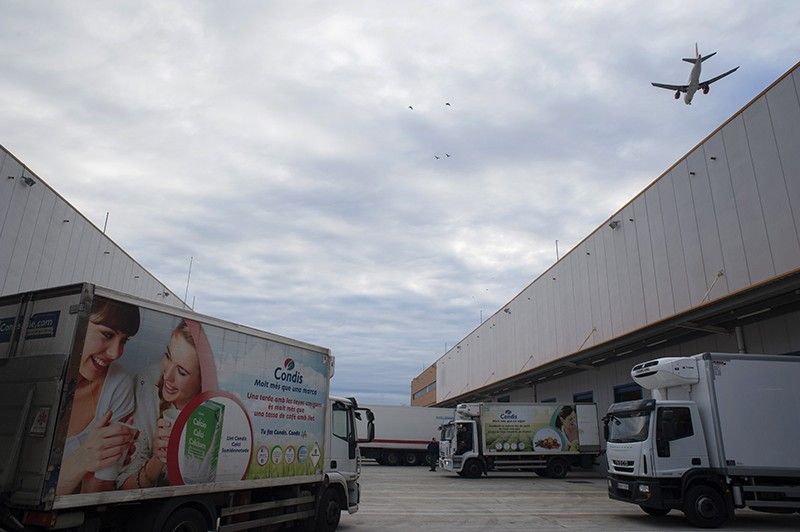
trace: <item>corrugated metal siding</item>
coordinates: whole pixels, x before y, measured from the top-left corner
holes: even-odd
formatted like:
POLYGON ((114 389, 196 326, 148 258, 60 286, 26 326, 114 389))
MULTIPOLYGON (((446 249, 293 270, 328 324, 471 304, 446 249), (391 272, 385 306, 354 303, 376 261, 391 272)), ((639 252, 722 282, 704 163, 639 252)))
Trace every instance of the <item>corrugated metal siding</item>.
POLYGON ((437 402, 468 392, 606 341, 764 281, 800 269, 800 107, 797 68, 748 105, 611 218, 620 224, 615 230, 604 224, 507 304, 510 314, 500 310, 437 361, 437 402))
POLYGON ((86 281, 148 299, 175 305, 183 305, 177 297, 163 298, 157 294, 168 289, 54 191, 39 177, 26 168, 6 150, 0 146, 0 296, 32 290, 86 281), (21 178, 24 174, 37 182, 32 186, 25 185, 21 178))

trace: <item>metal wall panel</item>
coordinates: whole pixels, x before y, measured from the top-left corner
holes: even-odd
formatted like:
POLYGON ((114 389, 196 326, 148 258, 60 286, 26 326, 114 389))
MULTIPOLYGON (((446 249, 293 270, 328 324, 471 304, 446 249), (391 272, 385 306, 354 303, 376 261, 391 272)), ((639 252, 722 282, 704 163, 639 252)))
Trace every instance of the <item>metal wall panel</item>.
POLYGON ((677 224, 680 229, 680 234, 682 245, 686 272, 690 306, 698 305, 704 297, 710 282, 707 285, 699 235, 699 231, 691 189, 691 180, 696 178, 696 171, 688 168, 686 161, 682 161, 672 172, 677 212, 677 224))
POLYGON ((796 76, 788 76, 774 87, 767 95, 767 100, 781 166, 787 190, 788 198, 796 224, 800 213, 800 104, 796 82, 796 76))
POLYGON ((667 260, 669 271, 668 275, 671 281, 672 293, 676 313, 687 310, 690 304, 688 283, 683 246, 680 229, 679 216, 675 194, 674 183, 676 170, 672 170, 658 181, 657 185, 659 196, 667 250, 667 260))
POLYGON ((720 237, 721 249, 723 258, 724 276, 728 288, 731 292, 744 288, 750 284, 750 278, 740 224, 740 218, 737 210, 733 187, 727 162, 726 150, 721 131, 705 141, 704 150, 708 161, 707 166, 714 210, 720 237))
MULTIPOLYGON (((637 329, 646 323, 642 267, 639 250, 638 237, 638 226, 640 222, 636 215, 636 203, 643 203, 643 198, 638 197, 623 210, 623 219, 625 223, 625 238, 627 262, 627 273, 626 282, 628 289, 629 306, 631 313, 629 329, 637 329)), ((640 223, 646 223, 645 219, 640 223)))
POLYGON ((726 125, 722 131, 734 194, 751 282, 755 283, 773 276, 775 272, 758 188, 755 179, 743 117, 739 115, 726 125))
POLYGON ((617 296, 619 301, 621 321, 620 332, 624 333, 633 329, 633 315, 631 306, 630 283, 629 285, 630 274, 628 267, 627 247, 626 242, 626 232, 633 230, 624 211, 619 213, 620 219, 620 227, 614 231, 615 235, 613 239, 613 253, 615 258, 617 285, 617 296))
POLYGON ((769 241, 775 272, 783 272, 794 268, 800 261, 800 244, 796 228, 796 218, 789 203, 787 187, 779 157, 770 115, 765 96, 753 103, 743 114, 754 171, 769 241))
POLYGON ((707 158, 704 147, 700 147, 689 155, 687 162, 688 169, 696 174, 689 180, 691 187, 691 194, 694 207, 704 270, 702 274, 707 283, 706 290, 708 291, 707 300, 714 300, 728 293, 727 279, 724 274, 724 265, 717 221, 714 211, 714 207, 708 173, 707 158), (723 271, 722 275, 718 277, 719 271, 723 271))
POLYGON ((634 213, 638 255, 640 263, 642 292, 644 308, 644 316, 647 323, 659 320, 660 316, 652 242, 650 231, 650 222, 648 214, 646 196, 641 194, 634 202, 634 213))
POLYGON ((76 225, 76 220, 77 216, 74 210, 68 205, 64 203, 60 220, 56 219, 60 226, 60 231, 50 275, 46 282, 46 286, 55 286, 67 284, 71 281, 71 275, 74 264, 67 267, 67 257, 70 245, 76 225))
POLYGON ((621 228, 611 230, 602 231, 603 239, 603 249, 605 257, 605 266, 607 278, 612 325, 612 337, 624 333, 624 322, 622 312, 622 300, 618 274, 618 256, 615 252, 615 241, 625 238, 621 235, 621 228))
POLYGON ((19 216, 19 225, 11 255, 11 259, 3 289, 4 293, 14 293, 19 292, 25 267, 28 251, 30 247, 44 194, 44 188, 40 186, 27 186, 19 184, 25 187, 21 194, 16 195, 12 211, 15 216, 19 216), (17 205, 24 205, 24 209, 21 213, 17 213, 17 205), (19 196, 19 203, 15 200, 19 196))
POLYGON ((34 229, 25 258, 25 263, 19 289, 19 291, 27 291, 35 288, 38 271, 42 261, 45 244, 55 202, 55 197, 50 190, 40 186, 38 187, 43 190, 42 199, 34 224, 34 229))
POLYGON ((659 318, 664 318, 675 313, 675 307, 668 261, 666 237, 661 209, 660 193, 658 187, 653 186, 645 191, 645 202, 647 206, 648 218, 648 227, 650 231, 652 252, 656 277, 656 287, 660 312, 659 318))

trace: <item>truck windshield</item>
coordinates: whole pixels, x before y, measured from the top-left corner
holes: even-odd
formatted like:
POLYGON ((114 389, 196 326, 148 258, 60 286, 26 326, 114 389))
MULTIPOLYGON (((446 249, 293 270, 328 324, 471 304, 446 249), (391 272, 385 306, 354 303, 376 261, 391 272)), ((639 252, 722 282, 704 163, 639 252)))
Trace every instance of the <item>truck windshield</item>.
POLYGON ((634 411, 630 412, 618 412, 613 414, 609 414, 607 421, 609 431, 608 442, 613 443, 626 443, 643 441, 647 439, 649 431, 650 412, 642 411, 634 411))

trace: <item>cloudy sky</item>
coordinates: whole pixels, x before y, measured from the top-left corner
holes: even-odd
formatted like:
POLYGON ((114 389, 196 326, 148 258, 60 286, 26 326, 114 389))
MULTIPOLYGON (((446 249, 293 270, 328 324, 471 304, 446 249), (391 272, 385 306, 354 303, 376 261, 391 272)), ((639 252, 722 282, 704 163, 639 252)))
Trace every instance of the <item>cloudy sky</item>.
POLYGON ((0 9, 0 142, 100 227, 109 211, 108 235, 179 295, 184 293, 190 257, 194 257, 188 300, 198 311, 332 348, 338 360, 334 391, 369 403, 408 404, 410 380, 555 262, 555 240, 562 255, 763 89, 800 60, 800 6, 794 0, 763 2, 487 2, 483 1, 325 2, 37 2, 4 0, 0 9), (649 82, 685 83, 690 67, 679 58, 691 56, 697 40, 703 53, 719 52, 704 65, 704 79, 741 64, 741 69, 686 106, 649 82))

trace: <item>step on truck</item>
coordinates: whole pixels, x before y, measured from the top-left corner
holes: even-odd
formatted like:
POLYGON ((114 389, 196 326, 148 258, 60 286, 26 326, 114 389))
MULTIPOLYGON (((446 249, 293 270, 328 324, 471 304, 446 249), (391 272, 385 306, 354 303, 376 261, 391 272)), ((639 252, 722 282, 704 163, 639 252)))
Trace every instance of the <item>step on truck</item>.
POLYGON ((739 354, 702 353, 694 356, 662 358, 636 365, 630 370, 634 381, 652 392, 652 399, 612 404, 604 419, 608 464, 608 494, 613 499, 639 505, 646 514, 662 516, 673 510, 683 511, 691 525, 708 528, 719 527, 734 516, 735 510, 740 508, 779 513, 800 512, 800 454, 797 449, 800 438, 800 357, 739 354))
POLYGON ((476 478, 493 471, 532 471, 541 476, 553 478, 564 478, 572 467, 591 468, 600 452, 597 408, 595 404, 515 403, 470 403, 457 405, 454 421, 442 427, 439 462, 442 469, 470 478, 476 478))
MULTIPOLYGON (((433 438, 439 439, 441 425, 450 422, 454 419, 454 410, 450 408, 437 408, 405 406, 364 405, 374 413, 375 435, 372 441, 359 443, 363 458, 375 459, 379 464, 392 466, 403 465, 408 466, 429 465, 430 456, 426 448, 433 438)), ((359 432, 366 435, 366 426, 361 426, 359 432)))
POLYGON ((329 397, 329 385, 335 362, 328 349, 87 284, 81 284, 0 297, 0 530, 70 530, 235 531, 263 527, 298 525, 315 530, 335 530, 342 511, 357 511, 360 497, 356 417, 372 413, 359 411, 355 399, 329 397))

